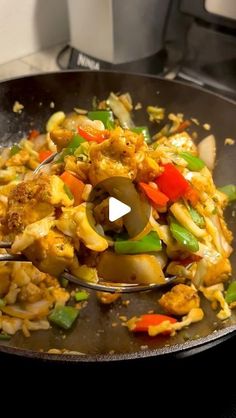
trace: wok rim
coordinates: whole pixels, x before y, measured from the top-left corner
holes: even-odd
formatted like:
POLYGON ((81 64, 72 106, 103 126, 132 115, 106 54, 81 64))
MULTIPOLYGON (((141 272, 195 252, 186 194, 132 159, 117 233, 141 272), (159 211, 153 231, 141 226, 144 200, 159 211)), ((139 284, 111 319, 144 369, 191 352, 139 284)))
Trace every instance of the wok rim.
POLYGON ((222 94, 209 90, 198 85, 192 85, 187 82, 179 80, 166 79, 160 75, 139 73, 140 72, 128 72, 116 70, 102 70, 76 69, 67 69, 69 70, 64 70, 41 72, 37 72, 32 74, 28 74, 20 76, 16 76, 4 79, 0 81, 0 85, 11 81, 24 79, 37 77, 42 76, 62 74, 77 73, 77 74, 82 73, 90 73, 94 74, 98 73, 101 74, 105 73, 110 74, 117 74, 127 76, 138 76, 148 78, 157 79, 169 83, 173 83, 178 85, 182 85, 186 87, 212 95, 221 99, 231 104, 236 105, 236 100, 226 97, 222 94))
POLYGON ((72 363, 103 363, 135 360, 142 359, 160 358, 174 356, 177 358, 186 357, 208 349, 223 342, 233 336, 234 332, 236 335, 236 323, 224 329, 218 330, 204 337, 194 340, 189 340, 184 343, 171 346, 154 349, 141 350, 129 353, 99 354, 75 354, 75 352, 61 354, 57 353, 51 353, 14 347, 10 347, 5 345, 0 345, 0 352, 23 358, 57 362, 72 363))
MULTIPOLYGON (((0 353, 8 354, 23 358, 55 362, 74 363, 101 363, 126 361, 142 359, 161 358, 169 356, 184 357, 210 348, 215 345, 223 343, 227 339, 233 336, 236 331, 236 323, 220 330, 216 330, 204 337, 187 341, 183 343, 170 346, 165 346, 161 348, 141 350, 129 353, 85 354, 74 354, 74 350, 71 355, 70 353, 60 354, 56 354, 21 348, 8 346, 4 344, 0 344, 0 353)), ((24 80, 28 78, 45 77, 49 75, 60 76, 60 74, 72 74, 89 73, 114 74, 128 76, 136 76, 145 78, 156 79, 168 84, 173 84, 186 87, 191 90, 199 91, 205 94, 213 96, 230 104, 236 106, 236 101, 226 97, 219 93, 213 92, 199 86, 192 85, 184 81, 166 79, 158 75, 138 73, 134 72, 127 73, 127 72, 115 70, 103 70, 101 71, 81 69, 70 70, 43 72, 34 73, 21 76, 16 76, 1 80, 0 85, 6 83, 17 80, 24 80)))

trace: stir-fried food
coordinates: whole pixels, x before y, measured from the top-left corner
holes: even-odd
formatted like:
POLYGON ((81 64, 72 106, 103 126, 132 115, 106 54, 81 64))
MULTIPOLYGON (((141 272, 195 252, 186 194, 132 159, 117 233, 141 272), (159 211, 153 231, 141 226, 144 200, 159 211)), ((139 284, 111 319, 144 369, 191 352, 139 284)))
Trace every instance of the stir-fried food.
MULTIPOLYGON (((0 339, 6 339, 21 329, 27 337, 33 330, 48 329, 52 324, 68 330, 78 317, 79 311, 90 295, 84 291, 69 290, 62 272, 66 270, 85 281, 97 282, 101 281, 148 284, 165 282, 165 276, 173 275, 178 277, 157 301, 157 314, 144 313, 141 317, 128 318, 127 331, 146 332, 151 336, 160 334, 171 335, 194 322, 202 321, 204 314, 201 304, 201 297, 208 299, 220 320, 228 319, 236 302, 235 286, 231 285, 225 293, 231 274, 230 260, 232 235, 225 222, 223 212, 228 203, 236 198, 235 186, 231 185, 218 189, 214 183, 212 173, 215 156, 215 141, 213 135, 206 138, 199 147, 187 130, 191 122, 183 119, 183 115, 169 115, 169 123, 163 127, 151 138, 148 128, 135 126, 131 116, 132 102, 129 94, 117 96, 112 92, 107 100, 99 103, 95 111, 66 114, 62 111, 54 113, 46 123, 46 134, 33 130, 16 145, 0 150, 0 240, 11 243, 11 253, 23 253, 32 263, 0 262, 0 339), (135 209, 132 214, 113 221, 109 218, 109 199, 112 195, 112 186, 119 194, 119 199, 135 209), (60 152, 55 160, 37 173, 33 173, 34 169, 55 151, 60 152), (137 231, 144 214, 143 210, 145 203, 151 209, 143 231, 137 231), (111 179, 115 181, 104 189, 97 190, 100 183, 111 179), (130 180, 125 187, 118 183, 120 178, 130 180), (93 191, 97 197, 91 200, 93 191)), ((147 109, 151 123, 160 123, 164 118, 164 109, 149 105, 147 109)), ((98 293, 98 300, 105 304, 116 303, 120 296, 98 293)))

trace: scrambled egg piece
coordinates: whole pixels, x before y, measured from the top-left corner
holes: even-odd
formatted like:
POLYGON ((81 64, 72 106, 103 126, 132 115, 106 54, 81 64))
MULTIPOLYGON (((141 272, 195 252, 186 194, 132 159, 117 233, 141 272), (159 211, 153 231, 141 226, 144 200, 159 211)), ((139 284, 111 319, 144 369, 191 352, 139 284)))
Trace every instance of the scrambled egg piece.
POLYGON ((91 164, 89 172, 89 178, 92 184, 94 185, 107 178, 117 176, 127 177, 133 180, 137 173, 137 163, 141 163, 147 150, 147 145, 144 143, 143 136, 134 133, 130 131, 126 131, 121 128, 117 128, 112 131, 109 139, 104 141, 100 144, 91 144, 90 153, 91 164))
POLYGON ((148 332, 149 336, 155 336, 159 334, 164 332, 169 331, 171 336, 175 335, 176 331, 180 331, 183 328, 188 326, 192 323, 201 321, 204 317, 204 313, 202 309, 200 308, 192 308, 187 315, 187 316, 183 317, 182 321, 174 323, 170 323, 170 321, 165 321, 163 322, 159 325, 155 326, 151 326, 148 328, 148 332))
POLYGON ((199 308, 200 304, 200 299, 198 295, 196 290, 189 286, 183 284, 179 284, 175 286, 170 291, 166 293, 159 299, 159 303, 165 311, 171 314, 178 315, 184 315, 190 312, 194 308, 199 308))
POLYGON ((52 217, 46 217, 34 223, 30 224, 26 226, 23 232, 16 236, 11 248, 14 254, 22 251, 26 249, 28 247, 33 244, 33 242, 43 237, 47 236, 50 230, 54 224, 54 218, 52 217))
POLYGON ((67 171, 77 174, 75 175, 84 182, 87 182, 88 174, 90 166, 90 163, 86 161, 81 161, 75 158, 77 157, 74 156, 68 156, 64 158, 65 164, 65 171, 67 171))
POLYGON ((26 302, 33 303, 38 301, 42 299, 43 293, 43 292, 39 287, 34 284, 30 282, 26 285, 22 286, 18 295, 18 300, 21 302, 26 302))
POLYGON ((228 280, 230 275, 231 275, 232 269, 229 259, 224 258, 220 257, 214 261, 215 260, 210 261, 204 258, 197 263, 197 270, 195 276, 196 281, 200 283, 204 283, 205 286, 211 286, 228 280))
POLYGON ((29 161, 30 157, 29 153, 25 150, 22 149, 6 161, 6 167, 15 166, 20 166, 24 165, 29 161))
POLYGON ((71 130, 65 128, 59 127, 58 127, 50 132, 50 137, 51 139, 57 147, 57 150, 60 151, 67 146, 72 139, 74 134, 71 130))
POLYGON ((121 294, 117 293, 113 293, 103 292, 98 291, 97 293, 96 291, 96 295, 100 303, 101 302, 103 304, 109 304, 113 303, 120 298, 121 294))
POLYGON ((0 317, 0 330, 1 330, 5 333, 9 334, 10 335, 14 335, 17 331, 21 329, 22 325, 22 320, 18 318, 11 318, 7 316, 3 315, 1 316, 0 317))
POLYGON ((5 184, 14 180, 15 180, 16 176, 16 171, 15 167, 8 167, 8 168, 0 170, 0 184, 5 184))
POLYGON ((87 204, 87 211, 85 203, 73 208, 64 209, 62 214, 56 222, 57 228, 64 233, 64 234, 74 238, 75 237, 79 238, 84 244, 88 249, 99 252, 105 251, 107 249, 108 245, 107 239, 98 234, 91 226, 91 223, 95 225, 95 221, 92 214, 92 206, 90 211, 89 204, 87 204), (90 223, 88 220, 88 215, 90 219, 90 223))
POLYGON ((221 309, 218 313, 217 316, 220 320, 224 320, 229 318, 231 315, 231 310, 229 306, 225 300, 223 294, 224 288, 222 283, 221 283, 208 287, 200 287, 200 289, 205 297, 213 304, 213 307, 218 304, 220 305, 221 309))
POLYGON ((32 263, 42 271, 56 276, 60 275, 65 269, 69 267, 74 257, 74 249, 71 243, 71 240, 59 231, 55 229, 56 230, 50 230, 47 235, 35 241, 31 246, 27 248, 24 252, 27 258, 32 261, 32 263))
POLYGON ((171 147, 175 148, 177 152, 185 151, 189 152, 194 155, 197 155, 197 148, 193 141, 187 132, 180 132, 182 133, 177 133, 172 135, 168 137, 164 137, 157 141, 158 145, 162 144, 163 145, 167 146, 168 148, 171 147))
POLYGON ((44 174, 37 177, 24 182, 19 183, 11 192, 8 199, 9 205, 6 219, 7 227, 10 232, 19 232, 23 230, 26 225, 33 223, 53 213, 54 211, 54 207, 66 206, 71 206, 74 200, 69 198, 64 189, 64 183, 58 176, 54 175, 51 176, 44 174))

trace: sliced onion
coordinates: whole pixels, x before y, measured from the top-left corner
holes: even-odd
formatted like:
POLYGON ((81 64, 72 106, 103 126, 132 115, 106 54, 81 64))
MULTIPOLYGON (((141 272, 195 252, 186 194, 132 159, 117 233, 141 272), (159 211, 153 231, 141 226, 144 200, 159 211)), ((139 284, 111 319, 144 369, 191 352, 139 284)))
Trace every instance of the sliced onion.
POLYGON ((199 156, 204 162, 208 168, 211 172, 214 168, 216 156, 216 141, 214 135, 210 135, 206 137, 198 144, 198 148, 199 156))
POLYGON ((43 300, 45 299, 29 304, 25 305, 25 309, 21 307, 21 306, 17 304, 4 306, 1 309, 4 313, 10 316, 22 319, 32 319, 36 317, 43 317, 48 315, 49 309, 51 303, 47 300, 43 300))
POLYGON ((16 305, 8 305, 1 308, 2 311, 6 314, 10 316, 22 319, 31 319, 35 316, 33 313, 21 308, 19 305, 15 304, 16 305))
POLYGON ((114 93, 110 93, 109 97, 108 98, 108 103, 115 116, 117 117, 120 123, 123 128, 128 129, 132 128, 135 126, 131 118, 130 114, 124 105, 114 93))

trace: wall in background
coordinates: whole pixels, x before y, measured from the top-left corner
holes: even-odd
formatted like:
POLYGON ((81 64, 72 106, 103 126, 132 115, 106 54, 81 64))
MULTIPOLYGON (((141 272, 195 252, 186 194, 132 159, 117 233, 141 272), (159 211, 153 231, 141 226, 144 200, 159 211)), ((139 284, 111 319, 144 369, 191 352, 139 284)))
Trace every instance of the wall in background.
POLYGON ((0 0, 0 64, 29 54, 69 39, 69 28, 67 6, 67 0, 0 0))

